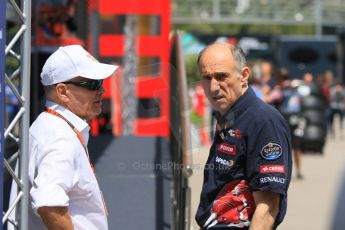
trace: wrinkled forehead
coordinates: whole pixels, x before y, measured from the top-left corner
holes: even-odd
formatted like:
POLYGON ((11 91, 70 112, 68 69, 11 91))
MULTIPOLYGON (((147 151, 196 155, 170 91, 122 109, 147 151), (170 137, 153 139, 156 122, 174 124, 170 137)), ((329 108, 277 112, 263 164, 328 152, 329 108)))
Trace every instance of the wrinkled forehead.
POLYGON ((230 50, 229 46, 214 46, 206 49, 200 58, 199 65, 199 71, 202 72, 228 72, 234 70, 235 66, 235 61, 230 50))
POLYGON ((199 71, 202 76, 205 75, 213 75, 219 73, 230 73, 234 71, 235 69, 234 65, 229 64, 226 62, 220 62, 216 63, 213 63, 201 65, 200 64, 199 71))

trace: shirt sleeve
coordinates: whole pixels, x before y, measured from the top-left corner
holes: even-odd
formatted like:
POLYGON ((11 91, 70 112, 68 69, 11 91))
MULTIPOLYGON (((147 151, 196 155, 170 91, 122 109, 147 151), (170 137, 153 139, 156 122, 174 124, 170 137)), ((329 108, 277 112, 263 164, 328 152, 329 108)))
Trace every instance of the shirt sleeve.
POLYGON ((264 190, 275 192, 285 195, 291 178, 291 155, 290 132, 287 126, 282 119, 270 119, 262 122, 256 122, 248 137, 248 152, 246 162, 246 172, 249 184, 249 185, 253 191, 264 190))
POLYGON ((48 206, 68 206, 69 202, 68 193, 75 184, 77 175, 76 170, 78 149, 74 138, 62 137, 52 143, 43 145, 38 145, 32 150, 36 153, 29 153, 35 155, 35 172, 30 193, 32 201, 31 205, 36 212, 39 207, 48 206))

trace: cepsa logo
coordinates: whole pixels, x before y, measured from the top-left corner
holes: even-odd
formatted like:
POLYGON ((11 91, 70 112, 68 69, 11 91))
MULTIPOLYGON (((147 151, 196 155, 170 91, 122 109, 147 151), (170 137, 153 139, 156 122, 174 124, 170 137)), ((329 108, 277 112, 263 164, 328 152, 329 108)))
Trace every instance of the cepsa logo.
POLYGON ((228 143, 222 143, 218 146, 217 150, 226 154, 232 155, 236 155, 236 146, 227 144, 228 143))
POLYGON ((260 173, 285 173, 285 165, 261 165, 260 168, 260 173))

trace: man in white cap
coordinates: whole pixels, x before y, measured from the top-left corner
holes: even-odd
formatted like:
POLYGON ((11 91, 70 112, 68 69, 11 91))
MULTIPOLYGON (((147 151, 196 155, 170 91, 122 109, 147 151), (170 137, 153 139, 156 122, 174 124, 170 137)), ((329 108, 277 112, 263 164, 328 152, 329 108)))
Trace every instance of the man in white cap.
POLYGON ((60 229, 91 230, 95 229, 108 230, 106 207, 92 167, 87 149, 90 128, 87 121, 101 113, 102 97, 105 91, 102 85, 102 80, 110 76, 117 70, 117 66, 100 63, 79 45, 60 47, 49 57, 43 67, 41 75, 41 81, 44 87, 47 99, 45 111, 41 113, 30 127, 29 146, 30 155, 29 160, 30 203, 32 208, 29 212, 29 229, 60 229))

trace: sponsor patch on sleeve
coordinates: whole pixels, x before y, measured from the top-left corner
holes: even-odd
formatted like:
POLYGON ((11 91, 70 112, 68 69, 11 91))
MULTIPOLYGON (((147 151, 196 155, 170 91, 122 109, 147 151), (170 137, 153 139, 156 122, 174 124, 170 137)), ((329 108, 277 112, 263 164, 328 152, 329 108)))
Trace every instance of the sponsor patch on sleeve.
POLYGON ((260 165, 260 173, 285 173, 285 165, 260 165))
POLYGON ((269 176, 261 178, 260 177, 260 182, 261 184, 274 183, 285 184, 286 179, 284 178, 282 178, 274 176, 269 176))
POLYGON ((217 150, 226 154, 232 155, 236 155, 236 147, 235 145, 231 145, 226 143, 220 143, 222 144, 218 145, 217 150))
POLYGON ((282 153, 282 147, 280 145, 275 143, 270 142, 264 146, 261 151, 261 157, 266 160, 275 160, 281 157, 282 153))

